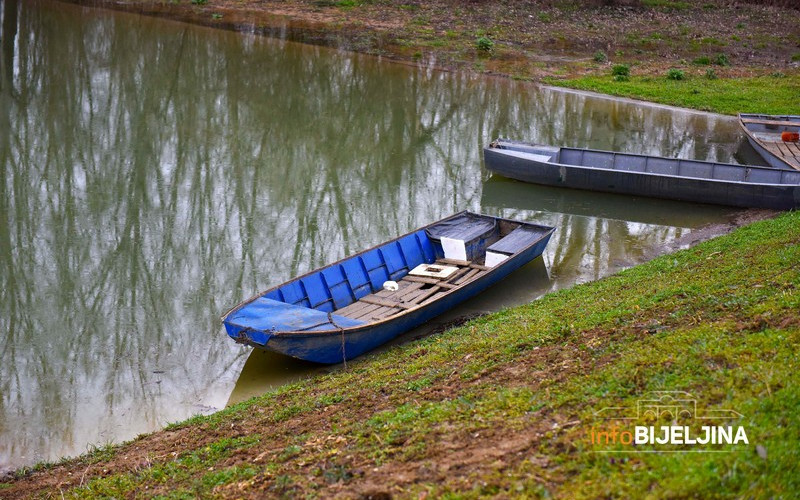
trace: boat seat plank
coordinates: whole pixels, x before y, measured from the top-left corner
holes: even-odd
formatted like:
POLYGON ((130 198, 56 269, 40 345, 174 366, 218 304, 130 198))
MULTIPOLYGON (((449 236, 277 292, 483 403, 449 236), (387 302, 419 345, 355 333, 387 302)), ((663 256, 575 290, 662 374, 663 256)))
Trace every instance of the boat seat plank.
POLYGON ((497 223, 493 220, 482 218, 472 217, 465 215, 460 217, 440 223, 427 229, 429 235, 434 238, 438 239, 444 237, 466 241, 470 241, 480 237, 494 229, 497 223))
POLYGON ((504 237, 488 247, 486 251, 491 251, 508 255, 512 255, 522 250, 541 238, 542 232, 535 228, 521 226, 516 229, 504 237))

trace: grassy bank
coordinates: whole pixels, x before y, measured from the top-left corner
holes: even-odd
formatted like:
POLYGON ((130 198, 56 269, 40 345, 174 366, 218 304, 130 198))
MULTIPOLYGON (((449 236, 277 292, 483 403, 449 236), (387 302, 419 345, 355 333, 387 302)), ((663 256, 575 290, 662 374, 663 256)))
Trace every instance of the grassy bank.
POLYGON ((119 447, 108 447, 78 459, 23 472, 0 488, 2 496, 55 495, 67 498, 150 495, 184 498, 206 495, 240 497, 259 493, 287 497, 448 497, 515 496, 581 498, 611 497, 789 497, 800 488, 796 465, 800 459, 800 389, 794 379, 800 363, 800 211, 738 229, 732 233, 604 279, 554 293, 534 303, 475 320, 461 327, 349 363, 349 369, 296 383, 208 417, 197 417, 119 447), (633 408, 648 391, 686 391, 696 396, 698 408, 739 412, 728 424, 745 427, 749 443, 713 447, 718 453, 692 453, 690 446, 677 453, 630 453, 647 449, 591 444, 590 430, 608 424, 594 413, 605 407, 633 408))
POLYGON ((704 74, 673 68, 681 75, 679 80, 668 78, 669 70, 660 76, 632 76, 623 81, 616 80, 610 73, 606 75, 595 75, 569 79, 545 78, 545 82, 553 85, 648 101, 681 107, 732 115, 739 113, 784 114, 800 115, 800 72, 794 70, 789 74, 778 72, 767 76, 730 78, 708 78, 715 73, 704 74))

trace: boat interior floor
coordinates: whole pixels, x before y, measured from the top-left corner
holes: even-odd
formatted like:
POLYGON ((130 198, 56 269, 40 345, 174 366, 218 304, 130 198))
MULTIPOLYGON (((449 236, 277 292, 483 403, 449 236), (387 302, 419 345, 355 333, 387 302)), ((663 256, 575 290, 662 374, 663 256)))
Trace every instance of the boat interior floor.
POLYGON ((451 289, 462 286, 485 273, 490 269, 480 264, 467 261, 443 258, 437 260, 433 265, 457 267, 456 271, 444 278, 412 275, 408 274, 398 281, 398 290, 382 290, 365 296, 353 303, 335 311, 337 315, 368 322, 383 320, 418 306, 425 305, 438 299, 451 289))

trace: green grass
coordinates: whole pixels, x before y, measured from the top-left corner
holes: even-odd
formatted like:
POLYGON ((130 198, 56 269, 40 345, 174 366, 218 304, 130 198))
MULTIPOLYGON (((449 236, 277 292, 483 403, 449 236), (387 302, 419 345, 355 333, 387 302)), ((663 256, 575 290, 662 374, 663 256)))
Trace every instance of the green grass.
POLYGON ((642 0, 642 4, 649 7, 662 9, 667 11, 674 10, 688 10, 690 7, 690 3, 685 1, 663 0, 642 0))
POLYGON ((683 107, 734 115, 738 113, 793 114, 800 114, 800 74, 796 71, 783 78, 768 76, 737 78, 719 78, 710 80, 701 75, 686 75, 685 79, 681 81, 657 79, 641 76, 632 76, 626 81, 615 81, 611 76, 589 76, 572 79, 546 78, 545 82, 553 85, 620 96, 683 107))
MULTIPOLYGON (((434 498, 523 497, 608 498, 789 498, 800 486, 795 466, 800 460, 800 387, 795 382, 800 356, 800 212, 792 212, 597 281, 552 293, 531 304, 501 311, 440 334, 353 361, 348 369, 291 384, 218 413, 171 426, 170 432, 209 437, 201 446, 177 448, 174 454, 104 475, 102 461, 87 470, 84 458, 74 469, 87 472, 85 483, 64 489, 66 498, 126 497, 148 491, 171 498, 265 495, 292 497, 323 497, 333 484, 343 493, 361 480, 388 481, 385 477, 370 478, 371 471, 394 467, 406 474, 435 469, 442 459, 468 462, 475 452, 489 456, 464 468, 457 466, 445 474, 420 473, 412 483, 402 484, 400 497, 416 498, 425 493, 434 498), (745 426, 750 443, 721 454, 634 454, 615 458, 594 452, 587 433, 597 422, 593 412, 607 406, 634 406, 641 396, 652 390, 680 390, 694 393, 701 408, 734 409, 744 415, 733 424, 745 426), (247 424, 259 432, 241 432, 247 424)), ((116 460, 130 452, 105 446, 87 460, 116 460)))

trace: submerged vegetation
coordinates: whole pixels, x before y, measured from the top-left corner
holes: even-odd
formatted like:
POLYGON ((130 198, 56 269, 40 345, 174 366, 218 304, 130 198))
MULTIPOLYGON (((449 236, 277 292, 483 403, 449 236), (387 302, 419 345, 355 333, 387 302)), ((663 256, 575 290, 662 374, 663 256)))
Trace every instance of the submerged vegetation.
POLYGON ((296 497, 380 495, 417 498, 423 495, 473 497, 500 495, 583 498, 608 497, 787 497, 800 486, 795 470, 800 439, 800 388, 792 381, 800 363, 800 212, 791 212, 595 282, 550 294, 537 302, 474 320, 455 329, 354 361, 347 369, 293 384, 207 417, 197 417, 127 444, 56 465, 21 474, 2 491, 11 496, 58 488, 66 498, 125 496, 137 491, 176 497, 206 495, 238 497, 258 493, 296 497), (737 411, 730 425, 746 428, 748 443, 727 446, 724 453, 692 453, 689 446, 675 453, 600 453, 588 436, 599 423, 595 412, 606 407, 633 407, 649 391, 691 392, 701 409, 737 411))

